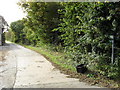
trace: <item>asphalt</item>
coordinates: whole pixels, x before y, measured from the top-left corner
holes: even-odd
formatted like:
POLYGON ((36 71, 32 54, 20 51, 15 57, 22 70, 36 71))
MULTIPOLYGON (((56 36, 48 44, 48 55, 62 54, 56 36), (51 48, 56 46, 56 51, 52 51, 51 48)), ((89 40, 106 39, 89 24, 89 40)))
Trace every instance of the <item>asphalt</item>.
POLYGON ((12 48, 15 48, 13 44, 7 44, 4 46, 0 46, 0 89, 5 88, 12 88, 15 82, 16 75, 17 69, 17 64, 15 63, 17 63, 15 54, 14 53, 14 49, 12 48))

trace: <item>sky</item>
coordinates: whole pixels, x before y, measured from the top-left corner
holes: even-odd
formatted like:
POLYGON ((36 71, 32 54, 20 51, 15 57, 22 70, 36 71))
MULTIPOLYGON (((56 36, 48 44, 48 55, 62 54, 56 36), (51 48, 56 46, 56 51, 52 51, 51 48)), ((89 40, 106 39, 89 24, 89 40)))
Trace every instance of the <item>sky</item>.
POLYGON ((0 0, 0 15, 4 17, 4 18, 8 23, 10 26, 10 23, 21 19, 24 17, 25 17, 25 12, 24 14, 22 10, 17 4, 18 1, 19 3, 19 0, 0 0))

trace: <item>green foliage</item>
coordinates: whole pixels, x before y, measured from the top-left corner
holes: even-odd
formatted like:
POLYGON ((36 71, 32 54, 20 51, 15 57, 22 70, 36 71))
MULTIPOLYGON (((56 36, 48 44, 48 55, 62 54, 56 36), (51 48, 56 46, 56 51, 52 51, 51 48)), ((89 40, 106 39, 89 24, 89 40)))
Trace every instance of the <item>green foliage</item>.
MULTIPOLYGON (((59 17, 59 15, 57 11, 57 10, 62 7, 57 3, 47 3, 41 2, 43 3, 35 2, 33 3, 29 2, 27 3, 20 3, 20 4, 28 14, 27 19, 27 21, 25 23, 26 28, 28 28, 28 29, 27 32, 29 32, 28 30, 30 30, 30 32, 35 33, 34 34, 33 37, 34 45, 35 45, 39 44, 39 40, 40 42, 49 43, 57 44, 59 43, 59 39, 58 36, 59 32, 57 31, 52 31, 53 29, 57 27, 60 22, 59 17)), ((31 38, 32 36, 30 34, 31 38)), ((27 35, 28 36, 29 38, 29 35, 27 35)))
MULTIPOLYGON (((108 2, 104 3, 99 3, 95 2, 91 3, 87 2, 80 2, 72 3, 74 2, 60 3, 56 3, 34 2, 35 3, 27 2, 26 3, 20 2, 19 4, 27 14, 27 17, 22 20, 21 20, 11 23, 11 27, 12 33, 10 30, 10 34, 15 38, 13 40, 16 42, 20 42, 24 44, 28 44, 33 45, 38 47, 45 43, 49 46, 51 46, 50 49, 53 50, 58 51, 63 50, 66 54, 66 59, 69 59, 64 62, 72 61, 74 65, 72 66, 74 66, 81 63, 86 64, 89 69, 110 78, 114 79, 119 77, 120 65, 119 66, 120 60, 120 44, 119 46, 120 40, 120 2, 112 3, 108 2), (114 64, 111 64, 112 37, 111 39, 112 34, 113 36, 114 34, 115 38, 113 38, 115 42, 115 57, 114 64)), ((93 77, 90 75, 88 75, 88 77, 93 77)))
POLYGON ((14 41, 15 37, 15 36, 11 29, 8 31, 10 32, 6 32, 5 34, 6 40, 14 42, 15 40, 14 41))
POLYGON ((20 43, 24 42, 25 36, 23 32, 24 25, 22 20, 17 20, 19 21, 12 22, 10 26, 10 27, 12 31, 11 35, 13 32, 14 37, 13 41, 16 43, 20 43))
POLYGON ((115 59, 114 65, 115 66, 111 65, 111 45, 112 47, 111 39, 111 35, 115 35, 115 46, 116 48, 120 48, 120 46, 118 45, 120 42, 119 33, 120 35, 120 29, 118 29, 120 25, 120 19, 118 18, 120 15, 120 3, 86 3, 82 2, 78 3, 73 3, 69 2, 71 3, 64 3, 62 4, 66 7, 63 9, 59 10, 59 13, 64 14, 61 16, 65 18, 61 19, 62 23, 59 25, 61 26, 54 30, 59 31, 62 33, 61 36, 60 36, 63 41, 64 46, 65 50, 69 56, 69 58, 71 58, 78 63, 82 63, 87 64, 87 65, 90 70, 97 71, 100 73, 103 72, 102 74, 109 77, 115 78, 119 76, 118 73, 118 63, 115 63, 116 62, 118 62, 119 58, 119 57, 118 53, 120 52, 119 49, 116 49, 115 52, 115 59), (102 66, 107 69, 105 69, 99 68, 102 66), (114 71, 114 73, 111 72, 114 71), (112 67, 110 68, 107 67, 112 67))

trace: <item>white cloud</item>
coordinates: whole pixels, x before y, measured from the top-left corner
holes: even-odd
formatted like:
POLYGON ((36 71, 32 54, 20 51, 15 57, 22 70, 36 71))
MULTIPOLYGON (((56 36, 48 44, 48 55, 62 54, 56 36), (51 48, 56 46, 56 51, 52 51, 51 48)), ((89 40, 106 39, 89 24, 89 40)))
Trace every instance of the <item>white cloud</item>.
POLYGON ((25 15, 22 10, 23 9, 19 9, 21 8, 17 5, 17 2, 19 2, 19 0, 0 0, 0 15, 2 15, 8 23, 9 24, 12 22, 23 18, 25 15))

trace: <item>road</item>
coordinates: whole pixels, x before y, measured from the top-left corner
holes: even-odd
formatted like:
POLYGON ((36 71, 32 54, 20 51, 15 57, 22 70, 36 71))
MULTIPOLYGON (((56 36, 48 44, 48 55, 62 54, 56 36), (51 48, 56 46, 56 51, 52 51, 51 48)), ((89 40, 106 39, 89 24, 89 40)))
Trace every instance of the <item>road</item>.
POLYGON ((52 65, 48 60, 41 55, 37 53, 34 51, 28 49, 16 44, 9 43, 4 46, 0 46, 0 56, 1 54, 0 63, 0 89, 5 87, 6 88, 101 88, 97 86, 92 86, 87 84, 83 82, 79 82, 79 80, 74 78, 67 78, 68 75, 67 75, 60 73, 60 71, 53 66, 52 65))

